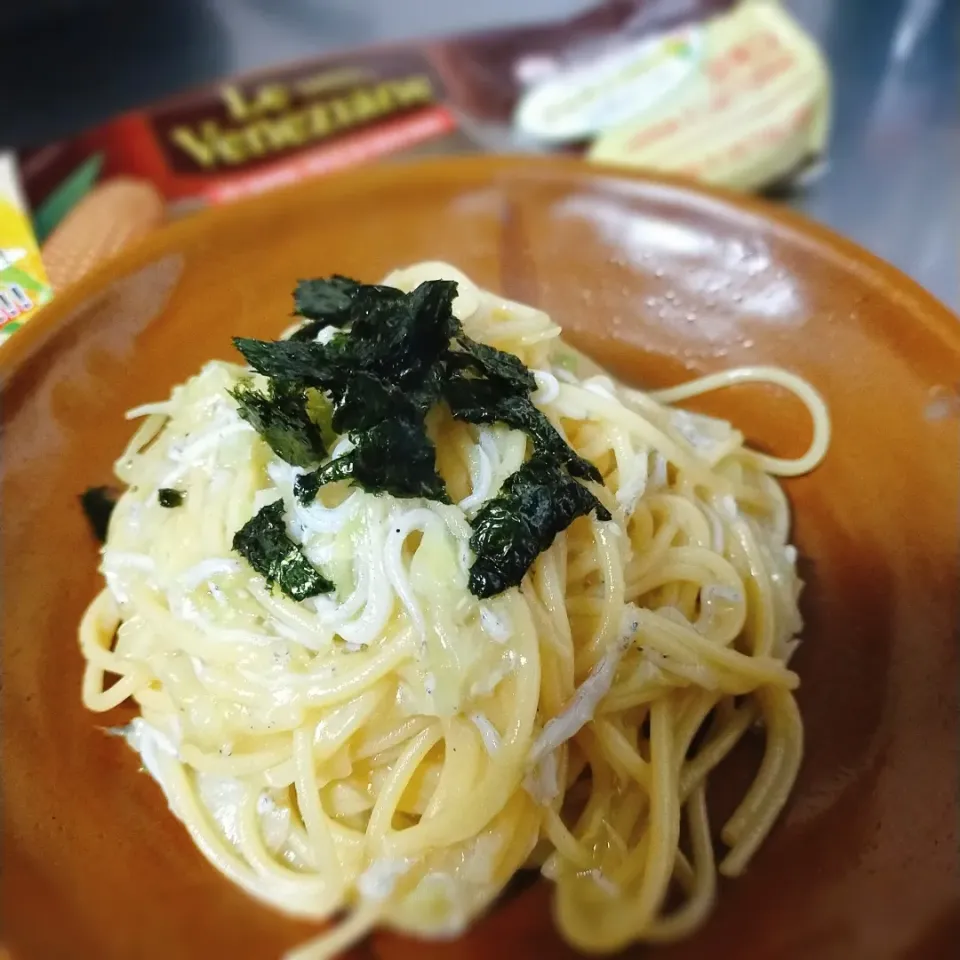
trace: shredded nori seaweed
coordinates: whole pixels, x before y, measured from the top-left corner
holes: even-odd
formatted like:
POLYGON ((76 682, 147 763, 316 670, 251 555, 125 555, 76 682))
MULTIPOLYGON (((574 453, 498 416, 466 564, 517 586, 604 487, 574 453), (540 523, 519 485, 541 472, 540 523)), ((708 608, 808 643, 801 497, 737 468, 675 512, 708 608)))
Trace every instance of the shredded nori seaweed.
POLYGON ((537 384, 534 376, 518 357, 472 339, 462 334, 455 340, 459 349, 450 355, 451 366, 471 370, 498 385, 501 391, 525 396, 536 389, 537 384))
MULTIPOLYGON (((518 584, 541 551, 577 517, 592 512, 605 521, 611 517, 591 491, 573 477, 603 482, 597 467, 577 454, 529 397, 536 388, 535 376, 517 357, 467 337, 452 310, 458 287, 453 281, 426 281, 409 293, 338 276, 299 281, 294 295, 295 313, 307 321, 289 340, 272 342, 236 337, 234 342, 249 364, 272 382, 266 395, 246 386, 233 391, 242 413, 284 461, 300 466, 313 466, 327 455, 321 431, 309 414, 308 390, 322 392, 333 407, 326 430, 349 437, 354 448, 296 479, 295 496, 303 503, 310 503, 324 484, 347 479, 369 492, 450 502, 436 465, 436 450, 426 431, 425 417, 435 403, 445 400, 455 418, 478 425, 500 422, 529 435, 534 456, 506 481, 499 495, 483 506, 474 520, 470 544, 477 556, 470 573, 470 589, 477 597, 487 597, 518 584), (331 325, 340 329, 325 343, 315 342, 318 332, 331 325)), ((261 572, 296 599, 331 588, 284 533, 281 502, 263 510, 238 533, 233 544, 261 572), (326 584, 321 590, 311 575, 326 584)))
POLYGON ((610 520, 611 516, 591 491, 568 475, 557 464, 535 455, 506 480, 499 494, 483 505, 471 524, 473 531, 469 544, 477 557, 469 573, 469 589, 477 597, 486 598, 518 585, 539 554, 550 546, 558 533, 565 529, 578 517, 594 511, 599 520, 610 520))
POLYGON ((301 503, 310 503, 323 485, 340 480, 349 480, 371 493, 387 493, 396 497, 421 497, 447 503, 449 499, 442 479, 436 471, 434 446, 427 437, 422 424, 404 417, 383 420, 357 436, 355 448, 312 472, 298 477, 295 486, 295 495, 301 503))
POLYGON ((80 502, 94 536, 101 543, 105 542, 107 535, 110 518, 119 497, 119 491, 115 488, 108 486, 98 486, 89 488, 79 495, 80 502))
POLYGON ((293 542, 287 534, 284 520, 284 504, 282 500, 278 500, 262 508, 234 536, 232 545, 270 585, 276 584, 287 596, 298 601, 332 591, 335 585, 314 568, 297 544, 293 542))
POLYGON ((183 492, 172 488, 160 488, 158 491, 158 501, 160 505, 165 508, 175 508, 182 505, 185 496, 183 492))
POLYGON ((265 395, 247 383, 241 383, 230 393, 238 405, 239 415, 254 427, 281 459, 292 465, 306 467, 319 463, 327 454, 321 431, 308 414, 306 388, 290 381, 272 380, 265 395))

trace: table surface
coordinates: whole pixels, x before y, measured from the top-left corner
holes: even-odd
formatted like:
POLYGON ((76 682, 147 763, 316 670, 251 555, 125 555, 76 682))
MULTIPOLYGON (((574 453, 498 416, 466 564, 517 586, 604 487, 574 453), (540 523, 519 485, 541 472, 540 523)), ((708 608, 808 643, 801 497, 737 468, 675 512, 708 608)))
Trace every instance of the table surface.
MULTIPOLYGON (((51 21, 4 29, 5 76, 30 86, 21 96, 0 97, 0 142, 15 146, 42 143, 106 118, 119 111, 225 75, 344 47, 566 16, 593 5, 594 0, 491 0, 479 4, 460 0, 171 0, 148 4, 105 1, 51 21), (37 50, 57 69, 37 71, 37 50)), ((820 42, 832 67, 834 82, 834 124, 823 173, 787 202, 857 241, 905 271, 954 308, 960 307, 960 112, 957 93, 960 88, 960 2, 956 0, 787 0, 787 6, 820 42)))

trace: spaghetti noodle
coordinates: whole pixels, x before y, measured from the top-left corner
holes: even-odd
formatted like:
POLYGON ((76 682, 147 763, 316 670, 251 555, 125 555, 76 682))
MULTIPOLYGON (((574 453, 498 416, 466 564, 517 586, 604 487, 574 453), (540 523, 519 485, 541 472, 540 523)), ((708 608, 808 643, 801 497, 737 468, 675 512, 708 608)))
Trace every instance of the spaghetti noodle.
POLYGON ((204 855, 231 881, 282 911, 317 920, 346 915, 292 955, 301 960, 331 957, 378 924, 424 937, 455 935, 483 911, 523 865, 536 865, 555 885, 556 920, 564 937, 583 951, 612 951, 632 941, 667 941, 686 936, 707 916, 716 894, 716 873, 740 874, 782 810, 801 761, 803 730, 793 693, 799 679, 787 666, 801 626, 788 504, 775 478, 813 469, 826 450, 830 427, 824 403, 809 385, 783 370, 750 368, 712 375, 679 387, 647 393, 620 386, 566 346, 546 314, 485 292, 446 264, 423 264, 393 273, 384 282, 408 291, 426 278, 447 277, 459 283, 454 309, 469 336, 518 356, 537 378, 534 402, 580 455, 598 466, 606 484, 591 487, 614 519, 580 516, 538 558, 520 586, 480 601, 468 591, 470 521, 527 457, 528 437, 501 424, 475 425, 431 415, 438 467, 453 503, 393 498, 335 482, 307 506, 293 495, 300 469, 283 462, 239 414, 229 392, 248 371, 214 361, 165 400, 130 412, 145 419, 116 465, 126 489, 114 511, 101 560, 107 586, 91 604, 80 626, 85 706, 103 712, 133 697, 141 713, 123 732, 204 855), (743 381, 766 381, 796 393, 813 417, 813 441, 807 455, 788 461, 753 452, 730 424, 670 407, 671 403, 743 381), (337 586, 335 593, 296 602, 270 587, 231 547, 232 536, 258 509, 280 498, 284 502, 289 536, 337 586), (705 793, 707 778, 753 724, 765 730, 766 750, 755 780, 721 833, 727 852, 716 866, 705 793), (182 506, 165 510, 156 496, 165 487, 183 491, 182 506))

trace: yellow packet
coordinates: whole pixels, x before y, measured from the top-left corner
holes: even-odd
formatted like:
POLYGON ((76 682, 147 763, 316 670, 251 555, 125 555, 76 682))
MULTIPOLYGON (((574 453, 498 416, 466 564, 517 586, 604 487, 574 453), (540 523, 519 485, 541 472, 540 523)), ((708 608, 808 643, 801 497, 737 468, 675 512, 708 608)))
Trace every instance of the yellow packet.
POLYGON ((520 129, 544 143, 589 142, 585 156, 592 161, 682 174, 698 180, 743 190, 760 189, 792 175, 823 152, 829 124, 830 76, 817 45, 775 0, 742 0, 727 13, 634 40, 562 72, 530 90, 519 103, 515 120, 520 129))
POLYGON ((22 194, 13 157, 9 154, 0 154, 0 345, 35 314, 38 308, 50 300, 53 293, 44 268, 25 201, 22 194))
POLYGON ((701 181, 743 190, 756 190, 789 176, 823 152, 829 124, 830 75, 818 47, 775 0, 747 0, 728 13, 687 31, 685 37, 662 38, 673 45, 664 47, 664 55, 688 60, 690 69, 687 79, 651 108, 630 121, 604 132, 594 141, 587 154, 591 160, 684 174, 701 181))

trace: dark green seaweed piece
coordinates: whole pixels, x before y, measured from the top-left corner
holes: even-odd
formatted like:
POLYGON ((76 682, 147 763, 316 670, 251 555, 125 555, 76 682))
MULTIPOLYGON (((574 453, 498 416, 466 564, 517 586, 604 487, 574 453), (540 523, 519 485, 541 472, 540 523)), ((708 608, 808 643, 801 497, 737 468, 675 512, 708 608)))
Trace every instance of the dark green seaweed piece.
POLYGON ((235 337, 233 343, 254 370, 269 378, 301 383, 310 386, 324 388, 333 384, 342 383, 346 374, 342 358, 331 347, 342 335, 329 344, 291 340, 269 341, 235 337))
POLYGON ((363 371, 357 371, 347 382, 345 387, 339 391, 333 408, 332 427, 338 434, 368 430, 381 421, 391 417, 402 416, 412 420, 417 410, 406 393, 371 374, 363 371))
POLYGON ((441 364, 436 364, 427 371, 416 388, 403 390, 364 371, 358 371, 346 382, 345 386, 335 391, 336 397, 331 425, 338 434, 367 430, 382 420, 399 418, 420 422, 435 402, 439 400, 442 394, 444 372, 441 364))
POLYGON ((451 309, 457 292, 457 284, 451 281, 436 280, 422 282, 416 289, 396 300, 372 299, 366 316, 356 316, 346 342, 338 345, 344 352, 345 360, 400 387, 415 389, 449 346, 451 338, 460 331, 460 326, 451 309))
POLYGON ((473 530, 469 543, 476 557, 469 574, 469 590, 480 599, 493 596, 510 587, 517 586, 540 553, 551 545, 557 534, 568 527, 576 517, 595 511, 599 520, 611 520, 611 515, 588 489, 547 459, 535 456, 507 479, 497 497, 483 505, 471 525, 473 530))
POLYGON ((513 394, 526 395, 537 388, 534 375, 516 355, 502 351, 461 334, 455 339, 460 350, 451 352, 450 357, 451 364, 464 369, 470 369, 494 381, 505 390, 513 394))
POLYGON ((443 385, 449 374, 442 358, 424 372, 416 384, 408 388, 404 392, 421 416, 425 416, 434 405, 442 399, 443 385))
POLYGON ((175 508, 181 506, 184 500, 185 494, 181 491, 171 488, 160 488, 158 491, 158 500, 161 507, 168 508, 175 508))
POLYGON ((327 454, 321 431, 308 414, 305 389, 288 381, 271 380, 266 396, 248 383, 241 383, 230 394, 237 402, 239 415, 254 427, 281 459, 293 465, 305 467, 320 462, 327 454))
POLYGON ((312 472, 298 477, 294 493, 302 504, 312 502, 320 488, 327 483, 347 479, 371 493, 388 493, 399 498, 422 497, 442 502, 449 502, 444 483, 436 469, 435 448, 426 434, 422 422, 401 417, 381 421, 356 437, 354 449, 312 472))
POLYGON ((354 292, 349 315, 347 322, 351 324, 356 321, 364 319, 383 304, 395 303, 404 299, 408 295, 398 288, 379 284, 358 284, 354 292))
MULTIPOLYGON (((296 479, 295 494, 301 503, 310 503, 326 483, 347 480, 369 492, 450 502, 436 467, 436 453, 424 421, 435 401, 445 400, 455 418, 476 424, 501 422, 529 435, 534 456, 507 480, 500 494, 482 507, 473 523, 471 544, 477 557, 470 574, 470 590, 479 597, 488 597, 520 582, 534 560, 573 519, 593 511, 605 521, 610 515, 577 477, 603 482, 597 467, 577 454, 530 399, 536 377, 517 357, 467 337, 451 308, 458 289, 453 281, 426 281, 408 294, 394 288, 361 284, 336 274, 330 278, 300 282, 295 293, 296 312, 308 320, 288 341, 268 342, 237 337, 234 342, 249 364, 272 382, 266 396, 248 387, 234 392, 243 416, 257 428, 280 457, 299 466, 313 465, 325 455, 320 420, 312 409, 318 397, 330 402, 321 419, 326 435, 349 434, 354 449, 296 479), (327 342, 317 343, 315 335, 332 324, 342 329, 327 342)), ((290 593, 278 572, 284 564, 302 578, 315 577, 331 588, 284 533, 282 505, 275 505, 276 515, 262 511, 237 534, 234 546, 251 548, 250 563, 290 593)))
POLYGON ((115 507, 120 492, 116 488, 108 486, 99 486, 89 488, 79 495, 81 505, 93 533, 97 540, 102 543, 106 540, 110 518, 115 507))
POLYGON ((363 286, 356 281, 340 275, 335 274, 328 278, 318 278, 298 281, 294 293, 295 314, 310 320, 319 321, 326 321, 328 325, 336 325, 347 319, 356 291, 363 286))
POLYGON ((394 288, 375 285, 366 285, 339 274, 326 278, 299 281, 294 294, 295 314, 309 319, 289 339, 299 341, 313 341, 319 332, 329 326, 348 327, 356 317, 366 315, 372 302, 379 299, 395 300, 402 296, 402 292, 394 288))
POLYGON ((332 591, 335 586, 315 569, 299 547, 287 535, 284 520, 284 505, 281 499, 264 507, 233 536, 233 547, 271 585, 276 584, 290 598, 297 601, 332 591))
POLYGON ((535 452, 541 456, 549 456, 566 465, 569 472, 575 476, 603 483, 602 477, 595 465, 580 456, 571 448, 544 414, 525 396, 505 395, 498 383, 489 380, 469 379, 460 373, 449 378, 444 387, 444 395, 455 418, 477 424, 488 424, 498 422, 527 433, 533 441, 535 452))
POLYGON ((427 281, 408 294, 391 288, 362 286, 355 293, 350 309, 350 328, 325 344, 292 340, 270 342, 246 338, 234 338, 235 345, 254 369, 267 377, 288 380, 328 390, 336 397, 356 371, 362 370, 405 389, 416 389, 447 350, 450 340, 459 330, 459 324, 452 312, 452 303, 456 295, 456 283, 449 281, 427 281))

